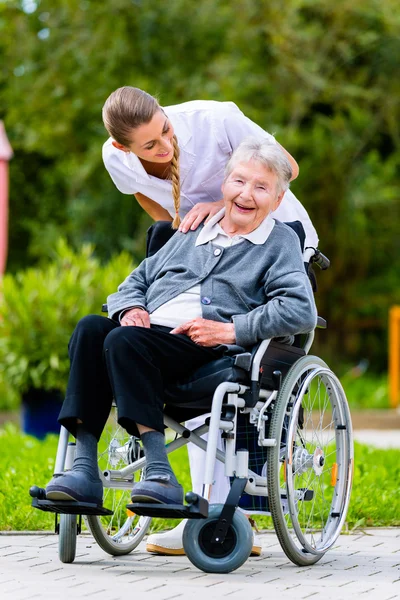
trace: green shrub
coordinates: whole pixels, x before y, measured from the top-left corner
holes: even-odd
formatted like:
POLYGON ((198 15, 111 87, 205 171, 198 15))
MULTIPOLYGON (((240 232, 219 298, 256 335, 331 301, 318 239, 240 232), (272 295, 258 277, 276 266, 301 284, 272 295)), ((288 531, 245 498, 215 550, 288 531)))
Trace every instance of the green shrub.
POLYGON ((3 368, 3 386, 9 386, 20 393, 26 392, 29 388, 54 389, 65 390, 69 368, 68 351, 68 342, 75 325, 83 316, 93 313, 101 314, 101 307, 108 294, 116 290, 117 286, 133 268, 130 256, 125 252, 111 259, 104 267, 93 254, 93 247, 85 244, 79 252, 73 252, 63 239, 57 245, 54 260, 41 268, 31 268, 13 275, 5 275, 0 284, 0 362, 3 368))

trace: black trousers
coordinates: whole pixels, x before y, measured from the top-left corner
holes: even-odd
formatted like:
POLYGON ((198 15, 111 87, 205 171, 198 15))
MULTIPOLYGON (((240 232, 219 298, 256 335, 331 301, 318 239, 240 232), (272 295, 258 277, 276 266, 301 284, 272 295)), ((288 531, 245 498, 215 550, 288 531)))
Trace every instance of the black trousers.
POLYGON ((136 422, 163 433, 164 386, 170 381, 174 381, 189 374, 198 367, 221 356, 222 350, 198 346, 185 335, 170 334, 168 328, 155 326, 150 328, 123 326, 107 318, 95 315, 90 315, 82 319, 78 324, 70 340, 69 351, 71 366, 67 392, 59 417, 59 422, 75 436, 77 419, 81 420, 87 429, 99 439, 108 417, 114 397, 118 411, 118 422, 132 435, 138 435, 136 422))

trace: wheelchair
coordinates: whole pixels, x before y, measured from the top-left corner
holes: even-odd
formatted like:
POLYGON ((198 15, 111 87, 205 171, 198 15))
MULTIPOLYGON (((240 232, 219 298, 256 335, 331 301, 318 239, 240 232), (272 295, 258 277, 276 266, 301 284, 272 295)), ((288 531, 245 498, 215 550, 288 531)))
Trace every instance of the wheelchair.
MULTIPOLYGON (((35 486, 31 487, 32 507, 55 513, 56 531, 59 535, 59 559, 67 564, 75 559, 77 534, 81 532, 82 516, 96 541, 105 552, 117 556, 131 553, 145 537, 153 517, 188 518, 183 535, 184 551, 194 566, 208 573, 229 573, 244 564, 252 550, 253 532, 245 512, 271 515, 276 534, 285 554, 296 565, 307 566, 318 562, 338 538, 346 518, 351 492, 354 458, 351 418, 345 394, 338 378, 320 358, 309 354, 314 337, 313 333, 297 337, 293 346, 265 339, 250 352, 221 358, 199 368, 187 378, 166 388, 168 405, 163 422, 177 437, 166 446, 168 454, 191 442, 207 452, 202 496, 188 491, 184 505, 130 504, 130 491, 134 482, 142 478, 145 461, 140 441, 126 433, 118 424, 115 405, 98 445, 99 472, 104 486, 103 509, 98 509, 95 505, 46 500, 45 491, 35 486), (231 487, 225 504, 209 505, 216 459, 224 463, 226 475, 231 478, 231 487), (179 422, 211 411, 202 425, 191 431, 179 422), (225 452, 217 449, 220 434, 224 440, 225 452), (207 443, 201 436, 208 432, 207 443)), ((72 467, 75 443, 69 442, 69 432, 61 426, 55 466, 56 475, 72 467)), ((307 265, 316 264, 325 270, 330 262, 317 250, 309 248, 304 254, 307 265)), ((326 322, 319 317, 317 327, 326 328, 326 322)), ((148 244, 147 255, 153 253, 148 244)))

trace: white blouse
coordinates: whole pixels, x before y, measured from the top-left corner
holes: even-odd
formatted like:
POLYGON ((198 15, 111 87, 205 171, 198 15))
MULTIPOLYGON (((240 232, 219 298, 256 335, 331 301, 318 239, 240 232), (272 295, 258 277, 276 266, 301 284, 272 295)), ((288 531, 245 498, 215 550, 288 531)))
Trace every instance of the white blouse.
MULTIPOLYGON (((232 153, 246 136, 264 137, 274 141, 272 136, 245 116, 233 102, 222 102, 198 100, 163 108, 172 123, 178 140, 180 151, 181 202, 179 215, 183 217, 196 203, 217 201, 222 198, 221 188, 225 167, 232 153)), ((118 150, 112 144, 112 137, 103 144, 103 158, 105 166, 117 188, 124 194, 134 194, 138 192, 157 202, 173 216, 172 182, 148 175, 136 155, 118 150)), ((318 247, 318 236, 305 209, 289 189, 277 210, 270 214, 279 221, 288 221, 301 220, 306 233, 306 246, 318 247)))

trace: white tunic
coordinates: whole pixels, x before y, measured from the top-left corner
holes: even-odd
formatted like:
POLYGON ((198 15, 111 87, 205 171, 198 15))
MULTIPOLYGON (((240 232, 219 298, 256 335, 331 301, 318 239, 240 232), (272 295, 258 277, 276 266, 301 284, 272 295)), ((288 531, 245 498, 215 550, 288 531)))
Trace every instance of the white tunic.
MULTIPOLYGON (((245 137, 252 136, 273 139, 273 137, 245 116, 234 103, 197 100, 164 108, 166 114, 172 123, 178 140, 180 151, 181 200, 180 213, 181 218, 197 203, 217 201, 222 198, 221 187, 223 180, 225 166, 233 152, 245 137)), ((117 188, 124 194, 141 193, 159 204, 174 216, 174 209, 172 195, 172 183, 147 174, 136 155, 118 150, 112 144, 112 137, 103 144, 103 158, 105 166, 117 188)), ((288 221, 301 220, 306 233, 306 246, 318 247, 318 236, 305 209, 289 189, 277 210, 270 214, 279 221, 288 221)))

